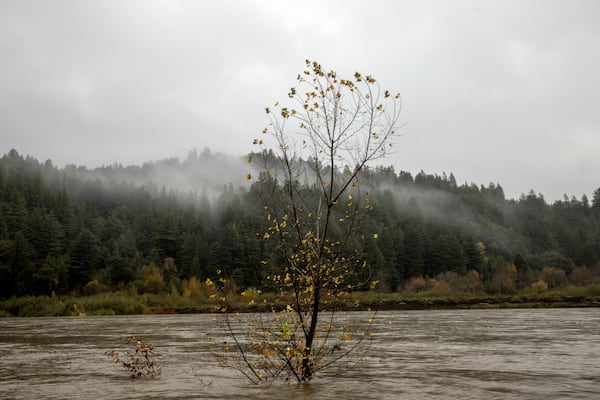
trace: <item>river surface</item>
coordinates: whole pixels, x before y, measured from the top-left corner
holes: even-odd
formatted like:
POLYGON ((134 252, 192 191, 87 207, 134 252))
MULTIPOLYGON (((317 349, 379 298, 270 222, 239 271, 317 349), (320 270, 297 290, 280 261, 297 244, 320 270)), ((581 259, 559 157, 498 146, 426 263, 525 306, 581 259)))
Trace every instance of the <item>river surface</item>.
MULTIPOLYGON (((0 399, 279 399, 600 399, 600 309, 582 309, 403 311, 382 312, 377 315, 370 339, 370 349, 362 360, 344 374, 338 367, 323 371, 310 383, 303 385, 276 383, 268 387, 248 385, 234 370, 219 368, 211 358, 211 350, 201 337, 204 332, 219 336, 216 315, 178 315, 24 318, 0 319, 0 399), (104 352, 121 346, 120 339, 127 334, 139 335, 156 347, 163 372, 155 378, 132 380, 120 366, 111 362, 104 352)), ((348 313, 344 318, 363 318, 364 313, 348 313)))

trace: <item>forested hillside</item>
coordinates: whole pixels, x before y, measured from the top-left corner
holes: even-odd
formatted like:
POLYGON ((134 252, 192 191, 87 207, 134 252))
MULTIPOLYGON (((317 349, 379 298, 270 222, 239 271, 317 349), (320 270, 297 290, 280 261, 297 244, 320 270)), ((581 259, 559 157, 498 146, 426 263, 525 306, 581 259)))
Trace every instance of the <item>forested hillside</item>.
MULTIPOLYGON (((58 168, 49 161, 43 163, 12 150, 0 159, 0 297, 31 294, 70 293, 88 294, 132 286, 140 292, 182 292, 182 282, 213 277, 220 269, 241 288, 261 286, 266 266, 277 268, 261 235, 266 225, 256 186, 243 181, 250 167, 244 160, 216 154, 191 152, 185 160, 173 159, 148 163, 140 167, 115 165, 94 169, 72 166, 58 168)), ((367 216, 352 248, 367 258, 370 274, 379 280, 379 290, 392 291, 408 288, 415 290, 443 284, 460 291, 487 291, 491 293, 508 293, 533 285, 559 286, 595 281, 600 274, 600 188, 595 190, 592 198, 566 198, 548 205, 542 195, 531 192, 518 199, 506 199, 500 185, 458 184, 454 176, 396 172, 391 168, 367 169, 363 177, 373 208, 367 216)))

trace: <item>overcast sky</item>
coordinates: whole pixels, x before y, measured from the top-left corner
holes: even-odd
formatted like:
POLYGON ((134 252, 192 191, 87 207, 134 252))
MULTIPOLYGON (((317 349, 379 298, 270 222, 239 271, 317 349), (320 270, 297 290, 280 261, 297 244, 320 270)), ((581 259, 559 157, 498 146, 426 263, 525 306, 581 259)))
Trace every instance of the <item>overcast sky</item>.
POLYGON ((333 69, 342 75, 359 71, 374 75, 384 88, 403 94, 402 135, 397 139, 396 152, 384 162, 400 171, 456 174, 457 182, 500 183, 508 197, 516 198, 532 189, 551 201, 561 198, 564 193, 580 197, 600 187, 600 1, 375 1, 256 1, 126 1, 52 1, 0 0, 0 156, 12 148, 43 161, 50 158, 58 167, 71 163, 93 167, 115 163, 134 164, 176 156, 184 158, 193 147, 240 156, 253 150, 252 141, 267 123, 263 108, 285 98, 307 58, 318 60, 326 70, 333 69))

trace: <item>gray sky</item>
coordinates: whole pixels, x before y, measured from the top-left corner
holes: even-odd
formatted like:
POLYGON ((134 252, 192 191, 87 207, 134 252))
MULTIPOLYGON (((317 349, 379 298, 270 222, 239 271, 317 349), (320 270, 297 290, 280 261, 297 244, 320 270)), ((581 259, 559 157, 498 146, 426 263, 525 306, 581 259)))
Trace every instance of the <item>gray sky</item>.
POLYGON ((0 5, 0 155, 15 147, 20 152, 62 166, 69 163, 93 167, 115 163, 134 164, 176 156, 184 158, 193 147, 240 156, 254 149, 251 142, 267 123, 263 108, 285 98, 307 58, 317 60, 327 69, 350 75, 357 71, 373 75, 386 88, 403 96, 402 130, 394 153, 384 164, 415 173, 454 173, 459 182, 500 183, 509 197, 517 198, 532 189, 551 201, 567 195, 590 195, 600 184, 600 1, 352 1, 177 1, 173 0, 67 1, 1 0, 0 5))

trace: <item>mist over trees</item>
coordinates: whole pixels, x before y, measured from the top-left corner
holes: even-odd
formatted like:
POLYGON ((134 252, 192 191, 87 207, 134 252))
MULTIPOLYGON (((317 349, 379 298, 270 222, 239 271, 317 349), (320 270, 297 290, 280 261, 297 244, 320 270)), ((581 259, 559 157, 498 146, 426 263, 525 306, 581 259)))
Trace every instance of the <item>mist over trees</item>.
MULTIPOLYGON (((183 280, 216 278, 215 271, 220 268, 238 288, 260 288, 267 271, 263 271, 261 261, 270 258, 264 240, 256 234, 267 227, 256 187, 244 182, 244 176, 252 169, 244 157, 236 158, 208 152, 192 152, 184 161, 176 158, 133 166, 114 165, 94 169, 72 166, 57 168, 51 161, 41 162, 12 150, 0 159, 0 296, 75 293, 86 294, 129 287, 141 292, 182 292, 183 280)), ((360 239, 350 243, 351 250, 367 256, 369 274, 379 281, 379 291, 416 290, 440 284, 449 284, 464 291, 486 291, 492 293, 508 293, 534 285, 549 287, 585 283, 600 274, 600 188, 595 190, 591 199, 566 197, 549 205, 542 195, 531 192, 516 199, 506 199, 500 185, 458 184, 454 175, 398 172, 390 167, 374 167, 362 170, 362 190, 369 190, 372 209, 361 226, 360 239)))

